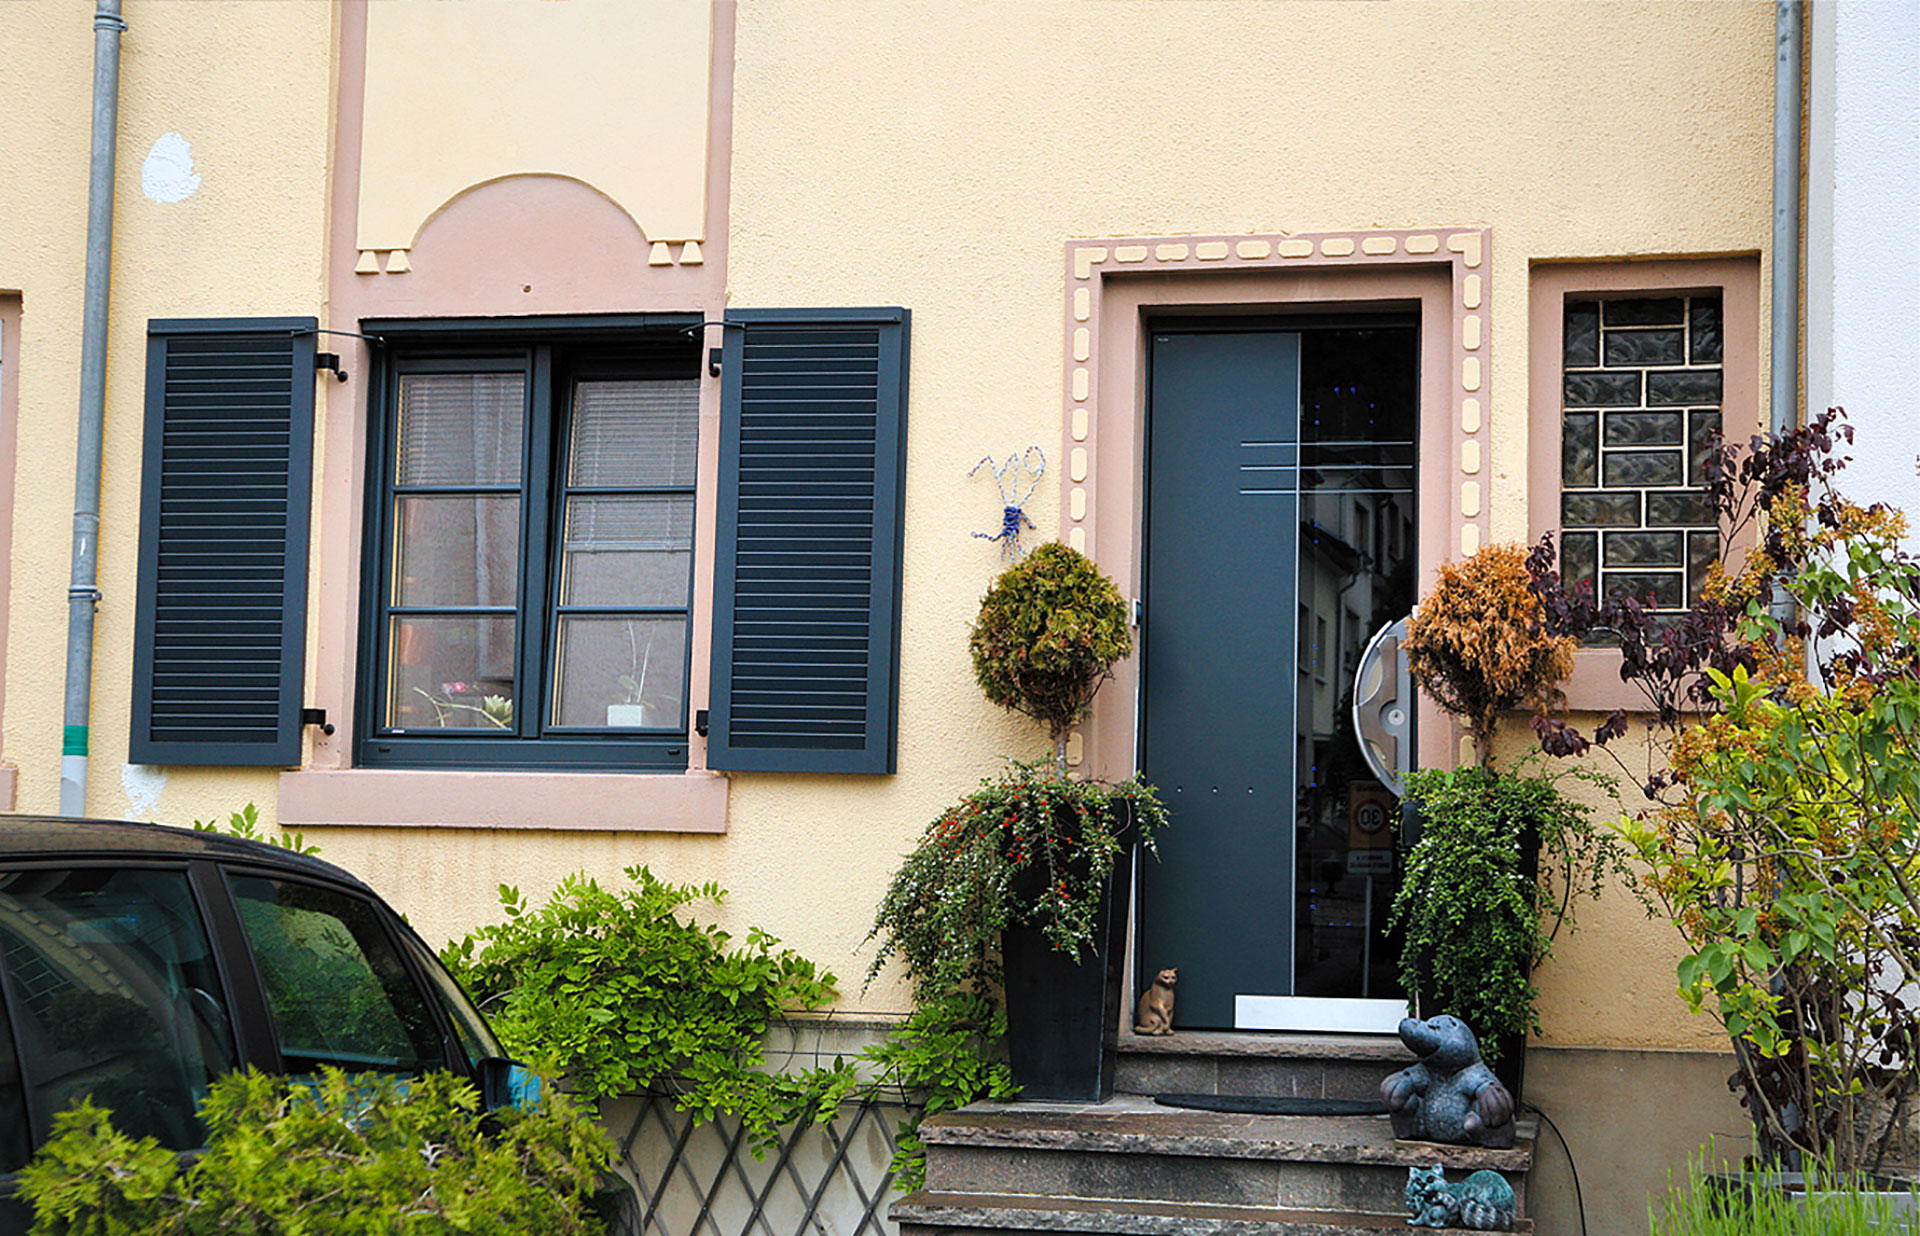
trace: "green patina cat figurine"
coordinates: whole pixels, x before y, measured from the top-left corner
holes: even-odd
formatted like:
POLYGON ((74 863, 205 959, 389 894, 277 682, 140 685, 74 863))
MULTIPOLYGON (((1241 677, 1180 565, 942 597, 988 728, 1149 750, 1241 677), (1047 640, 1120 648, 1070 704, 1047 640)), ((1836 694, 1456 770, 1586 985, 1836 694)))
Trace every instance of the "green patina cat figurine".
POLYGON ((1514 1223, 1515 1198, 1511 1185, 1499 1173, 1489 1170, 1477 1170, 1456 1185, 1448 1183, 1440 1166, 1417 1166, 1410 1168, 1405 1198, 1410 1215, 1408 1226, 1438 1228, 1461 1228, 1480 1231, 1511 1231, 1514 1223))

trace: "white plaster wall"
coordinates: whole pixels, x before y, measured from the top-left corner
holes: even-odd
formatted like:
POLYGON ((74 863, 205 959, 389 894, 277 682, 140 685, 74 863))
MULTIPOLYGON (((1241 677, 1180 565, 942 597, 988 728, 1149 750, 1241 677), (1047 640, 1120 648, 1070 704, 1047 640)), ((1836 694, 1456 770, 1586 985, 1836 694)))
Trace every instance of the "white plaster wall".
POLYGON ((1845 487, 1857 498, 1890 502, 1920 517, 1920 476, 1916 476, 1916 454, 1920 452, 1920 185, 1920 5, 1910 0, 1816 0, 1812 7, 1807 222, 1807 406, 1810 411, 1844 405, 1858 433, 1845 487))

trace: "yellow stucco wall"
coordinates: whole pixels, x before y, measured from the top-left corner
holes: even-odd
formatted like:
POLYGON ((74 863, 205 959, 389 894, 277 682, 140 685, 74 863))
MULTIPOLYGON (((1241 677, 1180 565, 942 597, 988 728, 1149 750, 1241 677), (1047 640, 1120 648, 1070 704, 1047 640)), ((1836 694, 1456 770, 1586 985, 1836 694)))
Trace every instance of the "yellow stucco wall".
MULTIPOLYGON (((862 820, 867 845, 841 858, 848 887, 873 886, 938 801, 1022 736, 982 712, 960 638, 994 560, 965 534, 993 524, 994 495, 963 473, 983 453, 1060 443, 1062 243, 1072 237, 1473 225, 1492 228, 1489 503, 1495 539, 1526 537, 1527 277, 1533 259, 1752 252, 1765 249, 1770 215, 1772 10, 1764 4, 1188 4, 746 3, 739 11, 730 288, 734 304, 906 303, 915 309, 900 792, 886 797, 914 810, 862 820), (796 109, 795 96, 834 100, 831 108, 796 109)), ((1589 908, 1540 977, 1548 1038, 1558 1044, 1718 1045, 1718 1031, 1682 1010, 1671 988, 1672 929, 1618 896, 1589 908)), ((734 792, 734 827, 807 862, 809 831, 746 785, 734 792)), ((1057 492, 1033 509, 1043 535, 1058 529, 1057 492)), ((810 915, 824 927, 841 911, 823 902, 810 915)), ((829 938, 788 919, 789 936, 829 938)))
MULTIPOLYGON (((1000 503, 991 481, 964 477, 979 457, 1041 444, 1059 469, 1064 243, 1073 237, 1452 225, 1491 228, 1490 514, 1496 540, 1526 536, 1527 275, 1530 261, 1764 251, 1769 220, 1772 30, 1768 4, 1299 3, 741 0, 737 16, 728 301, 740 306, 907 304, 914 312, 897 777, 736 777, 725 836, 334 829, 312 835, 327 857, 361 872, 434 940, 492 916, 496 883, 541 894, 568 871, 647 863, 674 880, 716 880, 733 891, 723 922, 762 925, 842 977, 849 1009, 899 1010, 904 992, 890 980, 861 998, 862 940, 886 877, 929 817, 1008 756, 1037 753, 1042 735, 984 704, 971 681, 964 631, 1000 559, 971 533, 996 527, 1000 503)), ((147 810, 123 788, 145 325, 148 316, 324 313, 331 63, 338 14, 327 4, 129 2, 125 75, 91 811, 186 821, 254 801, 273 814, 274 773, 174 769, 147 810), (140 160, 167 131, 190 141, 201 187, 181 203, 155 203, 141 193, 140 160)), ((91 5, 68 0, 0 5, 0 45, 44 49, 0 62, 0 107, 35 120, 7 135, 34 175, 0 181, 0 286, 23 294, 22 446, 2 756, 20 769, 20 807, 51 811, 57 787, 85 182, 91 5)), ((1684 1016, 1671 992, 1671 929, 1618 896, 1591 908, 1541 976, 1548 1038, 1559 1045, 1716 1045, 1711 1025, 1684 1016)), ((1059 489, 1046 484, 1028 509, 1045 536, 1057 530, 1059 489)))
MULTIPOLYGON (((183 4, 128 0, 123 43, 100 556, 89 812, 184 821, 253 798, 268 804, 272 780, 225 771, 167 770, 164 794, 150 800, 154 778, 136 770, 129 795, 121 779, 127 744, 148 318, 161 317, 322 314, 334 11, 323 4, 259 4, 238 0, 183 4), (142 189, 149 153, 169 133, 185 142, 192 168, 153 169, 156 189, 170 197, 199 177, 197 188, 177 201, 157 201, 142 189)), ((2 757, 18 770, 18 808, 53 812, 58 803, 90 144, 94 5, 80 0, 30 0, 0 7, 0 111, 6 115, 7 176, 0 177, 0 286, 22 293, 18 497, 15 510, 2 757)))

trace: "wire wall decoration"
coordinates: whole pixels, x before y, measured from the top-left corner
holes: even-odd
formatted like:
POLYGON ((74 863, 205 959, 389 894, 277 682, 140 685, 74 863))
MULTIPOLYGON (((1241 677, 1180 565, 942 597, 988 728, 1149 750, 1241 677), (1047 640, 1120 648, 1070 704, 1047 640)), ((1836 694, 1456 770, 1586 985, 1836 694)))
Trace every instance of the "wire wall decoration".
POLYGON ((1036 444, 997 463, 991 455, 982 457, 966 475, 971 479, 983 469, 989 470, 995 480, 1003 504, 1001 525, 996 533, 974 532, 972 537, 998 543, 1008 561, 1017 561, 1024 551, 1020 543, 1021 532, 1036 527, 1023 509, 1036 491, 1045 472, 1047 463, 1044 451, 1036 444))

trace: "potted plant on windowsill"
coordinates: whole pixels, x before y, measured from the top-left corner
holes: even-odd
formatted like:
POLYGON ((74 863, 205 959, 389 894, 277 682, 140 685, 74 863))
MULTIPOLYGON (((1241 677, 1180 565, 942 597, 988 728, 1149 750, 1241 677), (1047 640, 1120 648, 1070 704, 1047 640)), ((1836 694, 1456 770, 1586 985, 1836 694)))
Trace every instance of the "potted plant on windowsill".
MULTIPOLYGON (((1606 872, 1622 870, 1618 842, 1590 822, 1586 808, 1559 793, 1558 778, 1529 773, 1524 763, 1503 773, 1495 768, 1493 747, 1498 720, 1513 710, 1550 707, 1571 668, 1575 639, 1544 630, 1545 609, 1533 592, 1522 549, 1513 545, 1490 545, 1462 563, 1442 565, 1436 585, 1413 615, 1406 644, 1410 674, 1419 688, 1467 726, 1477 759, 1466 768, 1418 770, 1409 776, 1407 794, 1422 822, 1391 911, 1391 925, 1405 930, 1399 970, 1403 986, 1418 999, 1421 1015, 1452 1014, 1474 1028, 1485 1059, 1516 1099, 1520 1098, 1527 1033, 1539 1031, 1531 969, 1547 956, 1557 928, 1571 921, 1576 896, 1598 897, 1606 872)), ((1596 778, 1587 769, 1563 775, 1596 778)))
POLYGON ((1098 1102, 1110 1096, 1121 1013, 1125 910, 1135 844, 1151 845, 1166 813, 1151 789, 1135 779, 1116 785, 1067 776, 1067 738, 1116 662, 1133 649, 1126 607, 1116 588, 1090 560, 1063 544, 1042 545, 1002 574, 986 595, 970 638, 976 678, 989 700, 1033 717, 1048 727, 1053 756, 1033 764, 1016 762, 935 819, 899 869, 880 907, 873 932, 881 941, 868 981, 893 956, 903 961, 923 1006, 962 993, 1005 991, 1010 1064, 1024 1097, 1098 1102))

